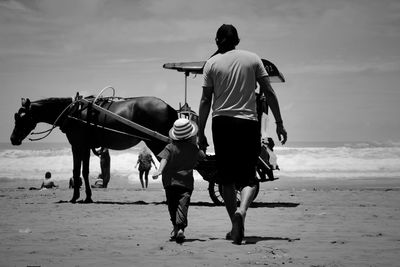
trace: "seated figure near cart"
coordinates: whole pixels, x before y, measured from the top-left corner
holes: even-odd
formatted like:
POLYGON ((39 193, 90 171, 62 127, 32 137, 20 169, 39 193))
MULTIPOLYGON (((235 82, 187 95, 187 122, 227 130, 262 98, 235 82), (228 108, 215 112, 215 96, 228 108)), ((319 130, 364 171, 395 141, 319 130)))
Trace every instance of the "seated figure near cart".
POLYGON ((280 170, 278 165, 277 162, 277 157, 273 150, 275 144, 272 138, 268 137, 269 138, 263 138, 262 141, 262 145, 259 160, 259 164, 257 165, 257 169, 261 179, 261 181, 265 181, 268 180, 273 181, 273 180, 277 179, 274 175, 273 171, 276 170, 280 170), (268 175, 268 179, 267 178, 268 175))

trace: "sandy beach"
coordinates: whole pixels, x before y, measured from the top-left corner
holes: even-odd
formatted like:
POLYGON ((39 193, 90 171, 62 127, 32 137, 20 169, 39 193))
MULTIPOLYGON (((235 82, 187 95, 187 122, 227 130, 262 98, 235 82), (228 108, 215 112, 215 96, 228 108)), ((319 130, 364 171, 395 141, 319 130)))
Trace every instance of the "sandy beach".
POLYGON ((29 186, 36 186, 38 181, 24 180, 3 182, 0 192, 1 217, 0 226, 0 266, 194 266, 399 266, 400 256, 400 204, 400 183, 398 179, 342 180, 338 179, 314 180, 280 180, 261 184, 260 192, 247 216, 244 242, 240 247, 224 239, 229 226, 224 207, 214 206, 209 197, 206 182, 196 181, 189 214, 189 225, 186 231, 186 242, 181 245, 169 240, 170 224, 163 190, 160 183, 150 183, 150 188, 145 191, 139 190, 140 184, 126 184, 125 188, 120 186, 124 181, 120 179, 118 188, 111 181, 110 188, 93 190, 94 204, 68 204, 73 192, 61 181, 59 189, 38 191, 28 190, 29 186))

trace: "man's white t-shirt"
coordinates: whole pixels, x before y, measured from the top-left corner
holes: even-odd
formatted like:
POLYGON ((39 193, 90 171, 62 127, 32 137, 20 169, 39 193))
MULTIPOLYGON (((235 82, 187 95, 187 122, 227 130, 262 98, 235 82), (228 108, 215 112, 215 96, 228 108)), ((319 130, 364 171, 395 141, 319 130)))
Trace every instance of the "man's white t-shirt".
POLYGON ((212 108, 213 110, 212 116, 227 116, 251 120, 257 120, 255 88, 257 87, 257 78, 263 77, 268 75, 259 56, 252 52, 241 50, 232 50, 222 54, 218 54, 209 59, 206 63, 203 70, 204 78, 203 87, 214 87, 212 108))

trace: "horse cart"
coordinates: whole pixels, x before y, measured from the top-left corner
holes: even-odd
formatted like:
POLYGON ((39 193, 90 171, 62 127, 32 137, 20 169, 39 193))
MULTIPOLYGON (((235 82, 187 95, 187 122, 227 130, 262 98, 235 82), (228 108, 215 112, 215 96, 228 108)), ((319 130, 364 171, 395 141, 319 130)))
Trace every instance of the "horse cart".
MULTIPOLYGON (((29 99, 22 99, 22 105, 15 115, 15 126, 10 138, 12 145, 20 145, 29 134, 45 134, 41 137, 29 140, 40 140, 47 136, 55 127, 59 127, 66 135, 72 149, 73 161, 73 179, 75 184, 79 183, 82 175, 85 184, 86 198, 84 202, 89 203, 93 202, 91 187, 89 183, 89 166, 90 150, 94 148, 103 147, 116 150, 123 150, 135 146, 142 140, 156 156, 170 140, 168 136, 168 132, 177 118, 186 117, 197 122, 197 115, 189 106, 187 102, 187 77, 191 74, 201 74, 205 61, 202 62, 166 63, 162 67, 183 72, 185 76, 185 103, 176 110, 160 99, 155 97, 143 97, 121 98, 113 96, 109 97, 99 97, 105 90, 110 88, 114 91, 113 87, 107 87, 102 90, 97 97, 83 97, 78 95, 74 98, 49 98, 31 102, 29 99), (49 130, 37 133, 32 132, 40 121, 52 125, 49 130)), ((196 169, 203 179, 209 183, 208 189, 210 197, 215 204, 219 205, 223 204, 222 192, 221 187, 218 183, 218 174, 216 170, 215 155, 207 155, 205 160, 200 162, 196 169)), ((273 171, 261 156, 257 165, 257 176, 258 180, 256 197, 259 190, 259 183, 273 180, 271 176, 273 171)), ((264 65, 268 72, 271 82, 282 82, 286 80, 273 63, 263 59, 264 65)), ((74 203, 80 198, 80 191, 78 187, 74 187, 74 192, 70 203, 74 203)), ((259 101, 259 114, 269 112, 265 101, 259 101)), ((240 193, 237 198, 240 202, 240 193)))
MULTIPOLYGON (((203 179, 209 183, 208 188, 209 196, 216 205, 223 205, 224 202, 222 192, 222 187, 218 182, 218 173, 216 169, 216 164, 215 155, 211 155, 207 154, 205 160, 199 162, 195 170, 201 175, 203 179)), ((191 74, 197 75, 198 74, 202 74, 205 61, 198 62, 167 63, 163 65, 164 68, 169 69, 176 70, 183 73, 185 78, 184 96, 185 104, 177 110, 180 117, 185 117, 196 122, 198 117, 196 113, 190 108, 187 102, 187 77, 191 74)), ((257 181, 254 199, 256 198, 259 192, 260 183, 277 180, 276 179, 273 174, 274 166, 268 163, 266 159, 260 155, 256 168, 257 181)), ((285 79, 283 75, 273 63, 265 59, 262 59, 263 64, 269 75, 270 82, 285 82, 285 79)), ((261 121, 262 113, 268 114, 268 108, 265 99, 258 97, 257 101, 258 107, 258 113, 259 121, 261 121)), ((237 192, 237 199, 240 203, 240 192, 237 192)), ((263 147, 261 152, 268 153, 264 147, 263 147)))

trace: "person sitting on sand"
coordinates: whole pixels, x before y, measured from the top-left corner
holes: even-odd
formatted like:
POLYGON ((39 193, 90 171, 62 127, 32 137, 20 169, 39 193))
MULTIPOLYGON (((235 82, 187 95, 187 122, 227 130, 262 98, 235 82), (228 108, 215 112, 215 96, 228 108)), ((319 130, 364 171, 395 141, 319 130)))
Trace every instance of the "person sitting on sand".
POLYGON ((51 178, 51 172, 46 172, 45 175, 45 177, 40 187, 41 188, 30 187, 29 190, 36 190, 47 189, 58 188, 58 187, 51 178))
POLYGON ((45 178, 43 182, 42 181, 41 189, 45 188, 48 189, 54 188, 58 188, 58 184, 57 186, 51 178, 51 172, 46 172, 45 174, 45 178))
POLYGON ((187 215, 194 184, 193 170, 199 159, 203 157, 203 152, 199 150, 196 144, 196 135, 198 130, 197 125, 184 117, 175 121, 172 129, 170 130, 169 135, 173 142, 168 144, 158 155, 161 159, 159 169, 153 175, 153 179, 157 179, 162 173, 162 180, 165 191, 168 208, 173 228, 171 235, 171 240, 175 240, 177 243, 181 243, 185 240, 184 231, 188 224, 187 215))

